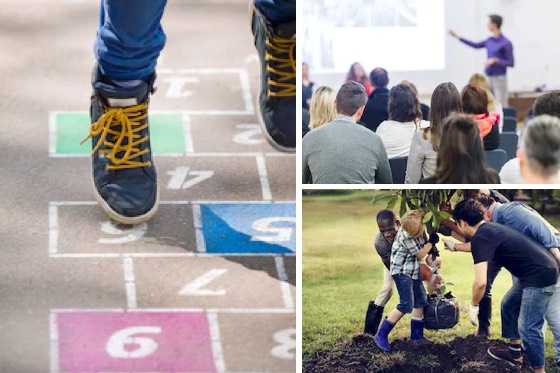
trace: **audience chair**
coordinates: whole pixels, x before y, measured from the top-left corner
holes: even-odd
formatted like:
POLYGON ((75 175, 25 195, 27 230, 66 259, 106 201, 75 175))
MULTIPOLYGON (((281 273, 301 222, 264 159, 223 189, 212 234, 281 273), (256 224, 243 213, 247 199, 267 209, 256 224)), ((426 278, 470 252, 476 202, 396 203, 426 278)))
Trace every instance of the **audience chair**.
POLYGON ((500 135, 500 149, 502 149, 506 152, 508 160, 515 158, 517 153, 518 144, 519 136, 514 132, 502 132, 500 135))
POLYGON ((505 107, 504 109, 503 107, 503 112, 504 116, 514 117, 517 121, 517 109, 513 107, 505 107))
POLYGON ((405 184, 405 177, 408 157, 396 157, 389 159, 390 167, 392 172, 393 184, 405 184))
POLYGON ((517 128, 517 121, 515 117, 505 116, 504 119, 502 131, 505 132, 516 132, 517 128))
POLYGON ((498 172, 500 172, 500 171, 502 167, 507 161, 507 155, 505 150, 501 149, 493 149, 495 150, 485 151, 487 162, 488 167, 492 168, 498 172))

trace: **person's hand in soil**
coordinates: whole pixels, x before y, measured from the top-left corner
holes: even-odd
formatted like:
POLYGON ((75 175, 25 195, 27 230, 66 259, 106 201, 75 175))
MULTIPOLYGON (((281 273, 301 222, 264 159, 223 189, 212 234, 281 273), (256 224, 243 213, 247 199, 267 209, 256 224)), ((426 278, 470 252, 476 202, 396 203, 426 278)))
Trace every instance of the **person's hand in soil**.
POLYGON ((471 304, 469 308, 469 320, 473 326, 478 326, 478 321, 479 307, 477 304, 476 306, 471 304))

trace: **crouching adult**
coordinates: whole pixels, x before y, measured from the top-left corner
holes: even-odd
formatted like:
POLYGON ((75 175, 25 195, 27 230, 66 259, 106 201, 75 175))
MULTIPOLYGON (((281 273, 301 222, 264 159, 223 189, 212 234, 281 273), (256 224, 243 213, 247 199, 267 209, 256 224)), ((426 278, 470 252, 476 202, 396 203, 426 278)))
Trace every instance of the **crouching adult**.
POLYGON ((483 209, 479 202, 469 200, 458 203, 453 212, 453 217, 457 223, 457 227, 466 238, 471 239, 471 252, 473 257, 475 273, 471 306, 469 312, 469 319, 476 327, 480 302, 485 291, 487 280, 488 263, 492 261, 505 268, 519 280, 522 290, 520 302, 514 297, 505 297, 502 301, 502 319, 518 320, 518 324, 510 326, 511 335, 502 335, 510 340, 508 350, 491 348, 487 351, 492 357, 506 362, 513 367, 522 366, 521 344, 523 344, 529 360, 535 372, 544 372, 545 361, 543 328, 545 315, 554 292, 558 278, 558 263, 550 252, 533 240, 511 228, 491 222, 484 221, 483 209), (515 339, 516 334, 520 335, 521 339, 515 339))

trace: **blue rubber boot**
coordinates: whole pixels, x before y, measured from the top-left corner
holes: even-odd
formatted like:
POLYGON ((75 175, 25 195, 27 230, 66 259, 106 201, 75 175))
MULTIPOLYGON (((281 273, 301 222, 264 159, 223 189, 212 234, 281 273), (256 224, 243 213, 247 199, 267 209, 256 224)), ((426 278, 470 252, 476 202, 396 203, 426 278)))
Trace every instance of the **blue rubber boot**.
POLYGON ((381 325, 377 333, 374 337, 374 340, 377 346, 382 350, 386 352, 390 352, 391 348, 388 340, 388 336, 394 327, 394 324, 385 319, 381 325))
POLYGON ((412 318, 411 321, 411 334, 410 339, 413 340, 420 340, 429 341, 424 337, 423 333, 424 327, 424 321, 422 320, 412 318))

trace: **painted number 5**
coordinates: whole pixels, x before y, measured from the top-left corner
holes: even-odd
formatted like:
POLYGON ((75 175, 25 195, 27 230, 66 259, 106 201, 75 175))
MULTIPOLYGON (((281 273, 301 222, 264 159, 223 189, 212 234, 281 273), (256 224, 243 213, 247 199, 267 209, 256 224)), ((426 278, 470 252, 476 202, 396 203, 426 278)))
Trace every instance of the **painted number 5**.
POLYGON ((290 360, 295 358, 296 341, 295 339, 296 333, 296 329, 286 329, 276 332, 273 337, 274 341, 279 344, 271 350, 271 353, 274 357, 282 359, 290 360))
POLYGON ((255 235, 252 237, 252 241, 275 242, 283 242, 290 241, 294 229, 293 227, 279 226, 279 223, 286 223, 295 225, 296 219, 289 217, 272 217, 270 218, 265 218, 257 220, 253 224, 253 229, 254 229, 260 232, 267 233, 267 235, 255 235))
POLYGON ((106 345, 106 351, 108 355, 114 358, 133 359, 143 358, 152 354, 157 350, 158 346, 157 342, 153 339, 148 337, 134 336, 136 334, 157 334, 161 333, 161 327, 145 326, 139 326, 137 327, 131 327, 120 330, 111 335, 106 345), (127 348, 127 345, 135 345, 135 348, 127 348))

